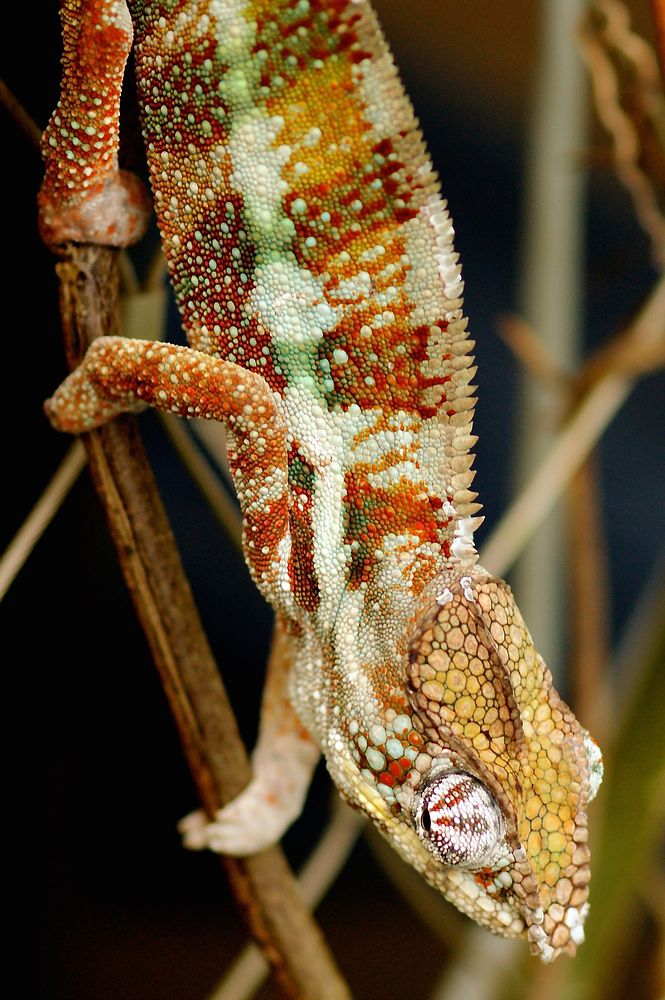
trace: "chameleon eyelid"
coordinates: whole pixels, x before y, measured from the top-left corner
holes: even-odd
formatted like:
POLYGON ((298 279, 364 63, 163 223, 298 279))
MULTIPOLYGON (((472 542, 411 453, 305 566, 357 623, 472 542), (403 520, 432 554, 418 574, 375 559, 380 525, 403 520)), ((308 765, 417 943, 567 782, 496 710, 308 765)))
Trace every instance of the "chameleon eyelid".
POLYGON ((488 865, 496 854, 496 848, 504 839, 505 823, 498 803, 487 787, 474 775, 458 769, 446 769, 425 780, 414 796, 414 825, 423 844, 438 860, 449 866, 469 868, 480 868, 488 865))

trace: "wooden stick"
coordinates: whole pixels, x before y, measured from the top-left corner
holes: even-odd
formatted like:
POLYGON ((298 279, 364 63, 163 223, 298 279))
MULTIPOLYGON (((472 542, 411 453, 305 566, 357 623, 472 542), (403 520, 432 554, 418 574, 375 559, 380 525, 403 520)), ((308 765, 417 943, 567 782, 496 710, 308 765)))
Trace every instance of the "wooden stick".
POLYGON ((665 0, 652 0, 652 5, 654 17, 656 23, 657 39, 657 52, 659 57, 661 73, 665 83, 665 0))
POLYGON ((32 145, 39 151, 41 139, 41 130, 28 113, 4 81, 0 78, 0 104, 32 145))
POLYGON ((2 600, 26 562, 28 558, 62 504, 86 463, 86 457, 83 448, 79 442, 75 442, 70 448, 47 486, 17 532, 0 559, 0 601, 2 600))
MULTIPOLYGON (((541 523, 629 394, 635 381, 631 368, 623 373, 621 365, 614 364, 594 381, 558 435, 549 451, 485 544, 481 553, 481 561, 488 570, 500 576, 504 575, 527 540, 541 523)), ((641 310, 625 335, 638 349, 643 348, 659 360, 657 349, 663 344, 665 325, 665 278, 660 278, 641 310)))
MULTIPOLYGON (((157 666, 203 806, 211 816, 243 789, 250 777, 250 767, 219 673, 205 636, 133 417, 125 416, 83 437, 96 489, 104 506, 125 579, 157 666)), ((287 995, 314 1000, 341 1000, 350 996, 320 933, 305 906, 280 848, 273 848, 246 859, 224 859, 234 893, 256 940, 261 945, 287 995)), ((117 252, 105 248, 69 244, 57 269, 61 284, 61 310, 68 363, 73 368, 90 342, 98 336, 117 331, 118 287, 117 252)))
POLYGON ((602 746, 610 738, 609 721, 613 718, 610 680, 608 676, 610 639, 609 632, 607 553, 603 527, 597 456, 592 453, 571 478, 566 495, 569 580, 570 653, 569 670, 573 706, 578 717, 602 746))

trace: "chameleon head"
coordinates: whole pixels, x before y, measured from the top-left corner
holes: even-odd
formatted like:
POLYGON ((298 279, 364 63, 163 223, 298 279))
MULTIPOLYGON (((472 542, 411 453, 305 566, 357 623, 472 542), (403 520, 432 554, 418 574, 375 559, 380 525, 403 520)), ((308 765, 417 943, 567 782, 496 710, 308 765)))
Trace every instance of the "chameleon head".
POLYGON ((387 824, 403 853, 461 909, 490 929, 508 936, 527 935, 532 951, 548 962, 562 952, 573 954, 583 939, 583 924, 588 908, 589 859, 586 808, 601 781, 602 767, 597 747, 553 688, 550 674, 535 649, 508 586, 477 568, 471 576, 448 577, 422 595, 410 641, 408 660, 408 692, 414 729, 420 735, 422 748, 399 793, 401 832, 395 822, 387 824))

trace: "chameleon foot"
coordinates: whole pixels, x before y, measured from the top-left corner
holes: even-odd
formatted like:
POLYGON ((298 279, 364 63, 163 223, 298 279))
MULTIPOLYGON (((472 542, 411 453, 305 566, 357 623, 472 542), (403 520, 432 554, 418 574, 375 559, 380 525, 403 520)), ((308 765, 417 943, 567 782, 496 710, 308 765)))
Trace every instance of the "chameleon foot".
POLYGON ((208 821, 205 812, 198 810, 186 816, 178 823, 178 830, 182 834, 184 846, 191 850, 210 849, 217 853, 235 856, 245 856, 257 853, 277 843, 302 809, 302 801, 282 803, 277 798, 273 788, 269 788, 259 779, 254 779, 239 796, 223 809, 217 812, 213 821, 208 821))
MULTIPOLYGON (((209 821, 203 811, 196 811, 183 818, 178 827, 186 847, 195 850, 210 849, 218 853, 243 856, 256 853, 278 842, 288 828, 301 813, 313 772, 320 755, 318 747, 308 738, 285 725, 278 733, 266 726, 253 756, 255 777, 233 801, 217 812, 213 821, 209 821)), ((291 721, 291 713, 281 716, 282 721, 291 721)), ((273 658, 270 666, 276 666, 273 658)))

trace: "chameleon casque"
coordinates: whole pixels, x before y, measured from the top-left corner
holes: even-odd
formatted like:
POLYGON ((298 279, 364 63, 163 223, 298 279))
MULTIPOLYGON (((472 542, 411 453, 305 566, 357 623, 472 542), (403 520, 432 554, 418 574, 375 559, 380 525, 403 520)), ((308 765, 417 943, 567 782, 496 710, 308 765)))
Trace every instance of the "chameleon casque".
POLYGON ((479 566, 472 539, 479 507, 472 491, 473 358, 462 311, 462 282, 448 214, 413 114, 371 7, 360 0, 63 0, 63 83, 60 101, 43 139, 46 175, 40 195, 41 234, 52 245, 71 240, 124 246, 141 236, 149 208, 139 180, 117 169, 119 99, 125 62, 132 45, 155 210, 189 347, 112 337, 99 339, 46 405, 54 427, 77 434, 145 404, 226 423, 230 464, 244 518, 244 549, 252 577, 276 611, 277 640, 269 671, 252 784, 210 824, 196 816, 184 822, 187 843, 230 853, 249 854, 278 839, 300 809, 320 751, 342 796, 366 813, 397 850, 458 908, 495 933, 528 938, 532 951, 547 961, 581 943, 588 904, 587 805, 601 779, 598 749, 556 692, 506 585, 479 566))

